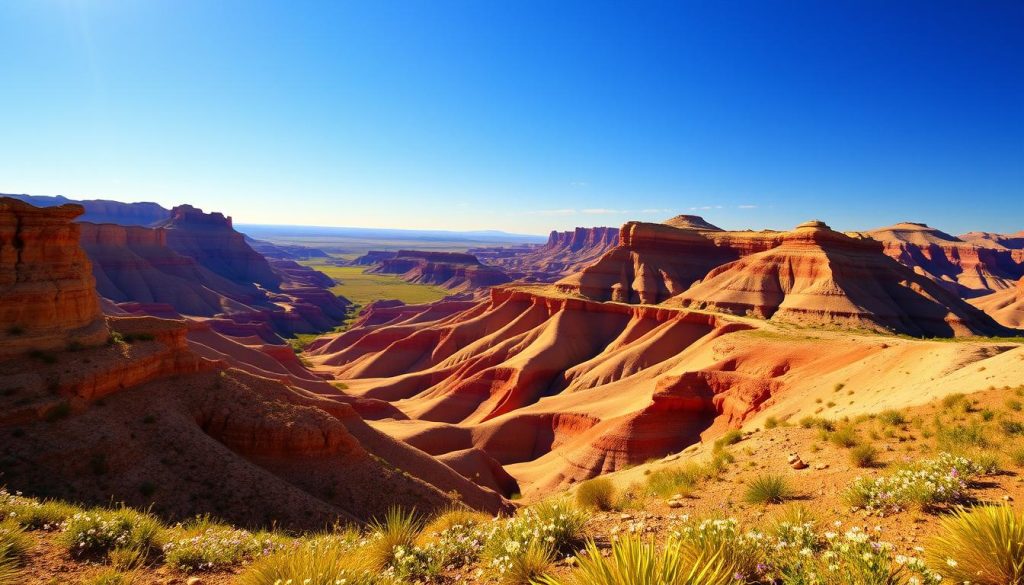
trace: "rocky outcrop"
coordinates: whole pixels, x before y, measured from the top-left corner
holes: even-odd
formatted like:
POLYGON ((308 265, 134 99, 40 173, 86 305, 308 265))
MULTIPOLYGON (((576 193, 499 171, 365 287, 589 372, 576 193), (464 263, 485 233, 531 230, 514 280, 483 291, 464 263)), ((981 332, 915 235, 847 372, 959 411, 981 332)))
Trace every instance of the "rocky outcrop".
MULTIPOLYGON (((598 261, 575 274, 560 280, 557 284, 561 290, 577 293, 594 300, 652 304, 661 302, 684 291, 714 268, 749 254, 760 252, 776 246, 782 241, 778 232, 727 232, 710 230, 704 231, 661 224, 640 222, 627 222, 620 230, 619 245, 607 253, 598 261)), ((697 216, 687 216, 689 224, 699 224, 697 216)))
POLYGON ((999 323, 1005 326, 1018 329, 1024 329, 1024 277, 1013 288, 1004 290, 985 296, 969 300, 971 304, 984 311, 999 323))
POLYGON ((219 213, 206 213, 190 205, 182 205, 171 209, 171 217, 159 226, 167 231, 166 240, 169 247, 180 254, 193 258, 201 265, 213 272, 236 282, 255 283, 269 289, 275 289, 281 284, 281 277, 273 271, 266 259, 248 245, 243 235, 233 229, 231 218, 219 213))
POLYGON ((920 273, 928 275, 962 297, 971 298, 1014 287, 1017 279, 1024 275, 1024 263, 1014 257, 1012 250, 968 242, 921 223, 907 222, 864 232, 869 236, 882 242, 887 255, 920 273))
POLYGON ((480 264, 476 257, 470 254, 447 252, 400 250, 394 258, 382 260, 378 265, 368 271, 372 273, 400 275, 402 279, 412 283, 434 285, 456 292, 465 292, 507 283, 512 279, 499 268, 480 264))
POLYGON ((78 245, 79 226, 72 221, 84 211, 80 206, 71 204, 45 208, 39 208, 11 198, 0 198, 0 321, 5 329, 0 332, 0 357, 9 357, 24 352, 62 350, 74 346, 92 345, 104 343, 108 334, 95 289, 89 261, 78 245))
POLYGON ((703 280, 672 299, 670 303, 682 306, 808 325, 839 326, 924 336, 995 335, 1004 331, 990 319, 938 284, 883 255, 881 243, 869 238, 853 237, 833 231, 821 221, 810 221, 783 235, 780 246, 721 266, 709 272, 703 280))

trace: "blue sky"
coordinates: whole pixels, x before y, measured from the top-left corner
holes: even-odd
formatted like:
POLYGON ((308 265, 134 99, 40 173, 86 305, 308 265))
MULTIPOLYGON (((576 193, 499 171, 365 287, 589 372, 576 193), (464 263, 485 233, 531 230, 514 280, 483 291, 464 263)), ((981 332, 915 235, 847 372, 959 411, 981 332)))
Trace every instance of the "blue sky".
POLYGON ((230 213, 238 222, 449 229, 497 229, 534 234, 581 225, 618 225, 628 219, 660 220, 676 213, 698 213, 726 228, 787 228, 813 216, 842 229, 874 227, 903 220, 924 221, 952 232, 1024 230, 1024 3, 1018 1, 586 2, 408 1, 10 0, 0 3, 0 191, 193 204, 230 213))

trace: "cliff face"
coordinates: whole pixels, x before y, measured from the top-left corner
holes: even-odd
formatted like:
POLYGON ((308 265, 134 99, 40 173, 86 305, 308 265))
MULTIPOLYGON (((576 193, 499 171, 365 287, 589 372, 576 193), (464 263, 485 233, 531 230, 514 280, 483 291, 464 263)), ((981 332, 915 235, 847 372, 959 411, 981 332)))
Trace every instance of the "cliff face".
POLYGON ((547 243, 542 246, 509 248, 484 248, 470 251, 479 254, 482 259, 489 264, 502 267, 511 274, 524 276, 540 282, 552 282, 577 271, 594 262, 619 243, 619 229, 607 227, 593 227, 589 228, 577 227, 574 231, 551 231, 547 243))
POLYGON ((155 203, 147 202, 126 203, 109 200, 75 200, 60 196, 9 195, 10 197, 24 201, 38 207, 50 207, 73 203, 81 205, 85 212, 77 220, 95 223, 110 223, 124 225, 153 226, 170 218, 170 211, 155 203))
POLYGON ((267 261, 247 247, 212 257, 201 248, 222 239, 226 246, 237 246, 242 236, 230 228, 230 221, 219 214, 197 214, 189 212, 174 228, 149 228, 108 224, 81 223, 81 243, 92 261, 97 289, 102 296, 118 303, 128 312, 164 315, 176 313, 189 316, 219 317, 212 323, 225 332, 256 334, 271 341, 275 331, 283 334, 327 331, 345 319, 349 302, 325 290, 335 283, 326 275, 288 260, 267 261), (265 278, 262 266, 273 271, 275 290, 268 291, 257 282, 238 279, 255 274, 265 278), (181 252, 170 246, 172 240, 189 243, 181 252), (244 267, 249 265, 261 267, 255 271, 244 267))
POLYGON ((103 343, 108 335, 95 290, 89 261, 78 245, 79 227, 72 221, 84 211, 78 205, 64 205, 48 208, 37 208, 17 200, 3 197, 0 201, 0 321, 5 329, 0 334, 0 356, 10 356, 21 352, 61 350, 71 345, 93 345, 103 343))
POLYGON ((234 281, 256 283, 270 289, 276 289, 281 283, 281 279, 272 269, 266 259, 255 251, 246 243, 244 235, 233 229, 231 218, 219 213, 208 213, 189 205, 182 205, 172 209, 170 218, 160 226, 167 230, 167 246, 179 253, 193 258, 201 265, 215 273, 234 281))

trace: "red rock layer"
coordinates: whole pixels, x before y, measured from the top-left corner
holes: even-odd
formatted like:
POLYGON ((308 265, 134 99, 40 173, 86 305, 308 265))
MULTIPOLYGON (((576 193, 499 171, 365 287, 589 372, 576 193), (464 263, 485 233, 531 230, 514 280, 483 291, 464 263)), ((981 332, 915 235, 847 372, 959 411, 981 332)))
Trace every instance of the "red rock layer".
POLYGON ((568 292, 574 292, 595 300, 633 303, 656 304, 684 291, 714 268, 743 256, 769 249, 779 244, 781 237, 778 232, 728 232, 677 228, 669 225, 639 222, 627 222, 620 230, 619 244, 591 266, 558 282, 559 288, 568 292))
POLYGON ((702 231, 723 231, 722 229, 706 221, 702 217, 695 215, 686 215, 685 214, 675 216, 663 222, 666 225, 682 229, 688 229, 702 231))
POLYGON ((1004 290, 982 297, 969 300, 971 304, 984 311, 999 323, 1005 326, 1024 330, 1024 278, 1022 278, 1014 288, 1004 290))
POLYGON ((712 316, 671 309, 598 303, 583 300, 540 296, 525 290, 494 288, 489 302, 473 305, 460 312, 422 321, 408 321, 353 329, 311 350, 311 360, 321 368, 349 382, 355 393, 392 402, 408 416, 424 423, 403 439, 434 455, 477 447, 504 465, 525 463, 558 452, 557 483, 581 479, 669 453, 690 444, 721 415, 739 421, 771 394, 771 386, 736 373, 666 379, 686 353, 714 339, 749 327, 725 323, 712 316))
POLYGON ((831 230, 822 222, 808 222, 787 233, 778 247, 740 259, 712 270, 703 280, 669 302, 682 306, 810 325, 834 325, 923 336, 993 335, 1005 332, 995 322, 942 287, 882 254, 882 244, 869 238, 854 238, 831 230))
POLYGON ((439 286, 455 292, 470 291, 506 283, 512 279, 499 268, 480 264, 476 257, 470 254, 457 253, 402 250, 393 258, 382 260, 377 266, 368 272, 400 275, 402 279, 413 283, 439 286))
POLYGON ((1017 279, 1024 275, 1024 263, 1014 257, 1011 250, 978 245, 947 234, 923 224, 913 223, 903 223, 865 232, 869 236, 882 242, 887 255, 920 273, 928 275, 963 297, 970 298, 1013 287, 1017 279))
POLYGON ((38 208, 12 198, 1 198, 0 203, 0 321, 4 329, 0 332, 0 357, 32 351, 62 350, 71 345, 91 345, 103 343, 108 335, 95 290, 89 261, 77 244, 79 227, 71 221, 84 211, 78 205, 38 208))

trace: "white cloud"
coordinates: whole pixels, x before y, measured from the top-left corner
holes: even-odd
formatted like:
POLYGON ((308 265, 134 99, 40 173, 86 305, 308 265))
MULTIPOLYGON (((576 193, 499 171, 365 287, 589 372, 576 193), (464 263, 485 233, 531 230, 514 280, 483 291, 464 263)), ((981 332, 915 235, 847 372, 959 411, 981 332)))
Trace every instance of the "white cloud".
POLYGON ((755 209, 759 207, 756 205, 751 205, 747 204, 745 205, 738 205, 739 210, 740 209, 755 209))

